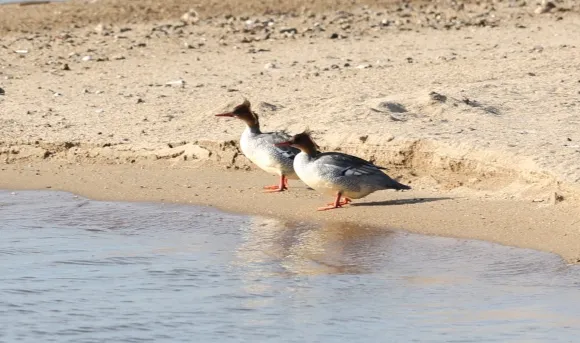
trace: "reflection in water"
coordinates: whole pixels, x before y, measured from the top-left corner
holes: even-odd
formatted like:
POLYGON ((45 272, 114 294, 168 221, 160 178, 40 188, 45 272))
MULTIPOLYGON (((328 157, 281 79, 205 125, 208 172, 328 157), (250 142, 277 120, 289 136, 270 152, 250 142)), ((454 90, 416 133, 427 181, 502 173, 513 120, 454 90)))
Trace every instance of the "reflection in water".
POLYGON ((255 274, 263 277, 277 275, 296 276, 327 274, 364 274, 373 272, 373 268, 384 259, 392 232, 384 229, 368 228, 346 223, 327 223, 320 227, 261 217, 252 217, 242 231, 243 242, 237 250, 238 262, 252 269, 255 274))
POLYGON ((483 242, 423 236, 343 224, 315 225, 228 214, 207 208, 161 204, 97 202, 58 192, 0 192, 0 342, 187 342, 191 341, 328 342, 420 341, 441 342, 572 342, 580 333, 580 310, 570 299, 580 298, 580 268, 564 265, 558 257, 533 251, 506 247, 483 242))

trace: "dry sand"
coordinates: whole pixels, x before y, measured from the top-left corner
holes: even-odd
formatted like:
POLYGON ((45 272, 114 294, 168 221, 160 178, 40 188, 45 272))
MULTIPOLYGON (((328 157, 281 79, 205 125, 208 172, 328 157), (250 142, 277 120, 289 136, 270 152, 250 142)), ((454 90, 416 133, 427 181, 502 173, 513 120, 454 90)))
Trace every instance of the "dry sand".
POLYGON ((580 108, 580 15, 575 1, 561 1, 544 14, 536 4, 520 1, 492 2, 423 2, 369 1, 353 4, 283 1, 274 12, 272 3, 243 2, 199 2, 195 12, 180 20, 190 5, 187 1, 168 1, 162 6, 149 2, 102 1, 28 6, 0 5, 3 35, 0 39, 0 112, 0 188, 51 188, 68 190, 101 199, 158 200, 209 204, 231 210, 272 215, 301 220, 343 220, 427 233, 481 239, 556 252, 571 262, 580 259, 580 136, 578 112, 580 108), (276 179, 254 169, 238 150, 237 140, 244 126, 240 122, 212 117, 242 100, 250 98, 266 129, 286 129, 294 133, 309 127, 324 150, 340 150, 372 160, 389 168, 388 173, 415 187, 410 193, 379 192, 359 202, 363 204, 322 214, 313 209, 328 200, 300 187, 286 194, 260 194, 259 187, 276 179))

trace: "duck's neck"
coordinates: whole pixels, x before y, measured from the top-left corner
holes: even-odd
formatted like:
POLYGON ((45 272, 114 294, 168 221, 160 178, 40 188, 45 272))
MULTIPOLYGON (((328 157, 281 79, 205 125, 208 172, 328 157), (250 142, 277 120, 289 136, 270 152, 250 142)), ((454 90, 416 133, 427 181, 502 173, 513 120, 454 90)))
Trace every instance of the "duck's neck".
POLYGON ((261 132, 259 122, 253 118, 243 118, 243 119, 246 124, 249 131, 250 132, 253 134, 260 134, 261 132))
POLYGON ((260 127, 258 123, 254 124, 249 124, 247 125, 247 129, 253 134, 261 134, 261 132, 260 127))
POLYGON ((313 158, 319 153, 315 146, 303 146, 299 148, 303 153, 307 154, 309 158, 313 158))

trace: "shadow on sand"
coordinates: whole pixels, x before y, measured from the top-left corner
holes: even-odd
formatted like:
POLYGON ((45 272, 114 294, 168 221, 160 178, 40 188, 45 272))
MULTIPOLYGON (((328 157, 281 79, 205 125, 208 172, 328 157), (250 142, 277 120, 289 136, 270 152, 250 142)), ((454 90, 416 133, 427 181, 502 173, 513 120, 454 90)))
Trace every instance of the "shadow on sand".
POLYGON ((446 197, 434 197, 430 198, 419 198, 401 199, 381 201, 370 202, 360 203, 351 203, 350 206, 384 206, 401 205, 405 205, 423 203, 438 201, 450 200, 456 198, 446 197))

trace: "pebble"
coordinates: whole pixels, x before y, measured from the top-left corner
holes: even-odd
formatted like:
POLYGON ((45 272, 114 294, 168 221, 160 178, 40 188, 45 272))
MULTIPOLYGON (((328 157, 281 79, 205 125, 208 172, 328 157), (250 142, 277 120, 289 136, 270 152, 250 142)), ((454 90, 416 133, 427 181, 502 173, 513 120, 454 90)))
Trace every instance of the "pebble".
POLYGON ((190 9, 190 10, 182 15, 180 19, 181 19, 181 21, 187 24, 194 24, 198 22, 199 20, 199 16, 197 12, 193 9, 190 9))
POLYGON ((5 95, 5 93, 4 89, 0 88, 0 95, 5 95))
POLYGON ((180 79, 181 80, 170 81, 164 84, 167 86, 174 87, 179 87, 183 88, 185 84, 185 81, 180 79))
POLYGON ((556 192, 552 192, 550 195, 549 201, 551 205, 555 205, 558 203, 563 201, 564 199, 564 197, 556 192))
POLYGON ((101 34, 105 32, 106 30, 106 28, 104 24, 103 23, 99 23, 99 24, 95 26, 94 31, 101 34))
POLYGON ((91 61, 92 59, 93 58, 89 55, 82 57, 82 61, 91 61))
POLYGON ((401 104, 396 102, 390 101, 384 101, 379 103, 376 107, 372 109, 378 112, 388 112, 399 113, 403 113, 407 112, 407 110, 404 105, 401 104))
POLYGON ((278 106, 270 103, 264 102, 260 102, 259 107, 263 110, 276 111, 279 109, 278 106))
POLYGON ((283 28, 278 32, 285 34, 297 34, 298 32, 299 31, 295 28, 283 28))
POLYGON ((436 92, 433 91, 429 93, 429 98, 430 96, 431 100, 438 102, 446 102, 447 98, 447 96, 440 94, 436 92))
POLYGON ((66 71, 70 71, 71 70, 68 64, 65 63, 62 68, 62 69, 66 71))
POLYGON ((550 12, 550 11, 556 7, 554 3, 550 1, 546 0, 542 0, 542 2, 540 6, 536 8, 534 12, 537 14, 542 14, 550 12))
POLYGON ((274 63, 268 63, 263 67, 266 69, 278 69, 278 66, 274 63))
POLYGON ((367 69, 372 67, 372 65, 370 64, 361 64, 357 66, 356 69, 367 69))

